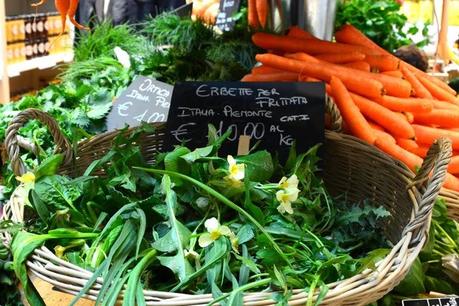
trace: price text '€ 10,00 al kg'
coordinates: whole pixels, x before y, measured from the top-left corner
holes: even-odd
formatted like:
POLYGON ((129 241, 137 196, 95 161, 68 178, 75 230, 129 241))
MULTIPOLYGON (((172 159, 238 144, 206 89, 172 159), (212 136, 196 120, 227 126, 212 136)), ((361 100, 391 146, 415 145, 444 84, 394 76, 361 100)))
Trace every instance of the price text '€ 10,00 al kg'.
POLYGON ((261 141, 260 148, 271 149, 283 149, 291 147, 295 141, 305 145, 309 147, 323 140, 323 124, 324 102, 323 84, 310 84, 292 83, 288 84, 274 83, 203 83, 191 82, 177 84, 174 90, 174 95, 169 116, 168 128, 172 144, 190 143, 192 147, 203 145, 208 141, 205 137, 208 123, 212 123, 216 128, 220 136, 229 129, 232 129, 228 140, 236 143, 241 135, 249 136, 253 143, 261 141))

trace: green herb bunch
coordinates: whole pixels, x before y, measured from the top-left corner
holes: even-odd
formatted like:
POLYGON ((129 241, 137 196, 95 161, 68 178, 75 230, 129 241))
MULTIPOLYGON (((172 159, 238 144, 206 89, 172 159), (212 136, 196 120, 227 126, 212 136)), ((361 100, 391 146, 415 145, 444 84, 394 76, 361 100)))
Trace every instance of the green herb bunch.
POLYGON ((331 198, 317 174, 318 166, 317 147, 298 156, 293 148, 286 164, 279 164, 267 151, 256 151, 241 157, 219 157, 218 152, 229 134, 218 137, 215 128, 210 127, 208 146, 192 150, 184 146, 176 147, 173 151, 157 155, 154 166, 145 166, 139 146, 134 145, 139 134, 135 132, 127 138, 120 136, 115 140, 113 149, 103 158, 92 163, 82 177, 70 178, 54 173, 62 159, 60 155, 49 158, 31 174, 21 180, 30 187, 29 204, 26 213, 36 222, 31 222, 13 240, 14 269, 21 281, 29 301, 34 305, 44 305, 27 277, 25 262, 28 256, 35 248, 45 244, 54 250, 56 255, 95 273, 77 298, 82 297, 99 276, 105 280, 97 302, 104 305, 114 305, 123 285, 127 285, 123 305, 135 305, 143 300, 142 288, 196 294, 211 293, 216 301, 224 305, 242 305, 243 291, 268 290, 273 292, 272 298, 284 306, 294 288, 303 288, 310 293, 310 306, 315 289, 320 291, 319 302, 327 292, 326 284, 353 276, 366 268, 370 268, 388 252, 386 241, 379 235, 369 235, 379 229, 389 215, 385 209, 365 203, 348 205, 342 200, 331 198), (355 230, 369 234, 357 236, 355 230), (103 178, 96 173, 105 173, 103 178))
POLYGON ((424 39, 416 44, 420 47, 429 44, 427 24, 421 29, 414 25, 407 30, 405 28, 407 21, 407 17, 400 12, 400 4, 395 0, 380 0, 376 1, 358 0, 343 0, 339 6, 336 19, 336 27, 338 28, 347 23, 353 25, 361 31, 374 42, 390 52, 392 52, 402 46, 414 44, 408 35, 413 35, 421 31, 424 39))
POLYGON ((182 19, 175 15, 165 14, 159 16, 146 22, 144 29, 144 34, 154 45, 154 50, 144 64, 146 73, 148 72, 166 82, 173 83, 178 81, 193 80, 201 81, 212 80, 239 80, 255 65, 254 58, 258 50, 251 42, 251 32, 247 30, 245 9, 235 17, 237 24, 234 30, 221 35, 214 32, 212 27, 204 24, 200 21, 195 21, 188 19, 182 19))

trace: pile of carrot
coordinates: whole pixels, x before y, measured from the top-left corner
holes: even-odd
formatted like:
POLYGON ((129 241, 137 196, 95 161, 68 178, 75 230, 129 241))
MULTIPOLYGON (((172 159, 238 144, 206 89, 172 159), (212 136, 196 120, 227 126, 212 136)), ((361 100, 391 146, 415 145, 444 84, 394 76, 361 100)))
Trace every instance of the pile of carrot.
POLYGON ((265 29, 267 25, 268 17, 270 9, 268 0, 248 0, 248 23, 251 28, 256 29, 261 28, 265 29))
POLYGON ((317 39, 309 33, 297 27, 292 27, 287 35, 283 36, 265 33, 257 33, 253 35, 253 43, 269 52, 262 54, 258 54, 256 58, 261 65, 252 69, 251 73, 245 76, 242 81, 260 82, 297 81, 315 82, 320 81, 325 82, 327 93, 332 96, 342 115, 346 131, 376 147, 407 165, 411 170, 416 171, 421 165, 430 146, 438 138, 445 137, 451 140, 455 151, 449 167, 444 187, 459 192, 459 101, 454 90, 440 80, 433 77, 404 62, 378 46, 353 26, 345 25, 335 35, 336 42, 330 42, 317 39))

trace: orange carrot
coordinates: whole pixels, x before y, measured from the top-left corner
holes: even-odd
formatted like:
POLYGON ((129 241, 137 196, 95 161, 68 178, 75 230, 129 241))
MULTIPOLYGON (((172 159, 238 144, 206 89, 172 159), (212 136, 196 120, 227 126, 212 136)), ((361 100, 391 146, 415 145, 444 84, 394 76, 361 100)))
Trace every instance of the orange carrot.
POLYGON ((393 71, 399 69, 400 64, 400 60, 392 56, 386 55, 367 55, 365 59, 366 62, 370 64, 370 66, 376 68, 380 71, 393 71))
POLYGON ((415 122, 420 124, 429 125, 433 125, 446 128, 459 128, 459 111, 455 111, 450 109, 435 109, 430 112, 423 114, 415 114, 415 122))
POLYGON ((252 68, 252 74, 264 74, 268 73, 269 74, 273 73, 286 72, 283 70, 278 69, 263 65, 262 65, 260 66, 259 66, 252 68))
MULTIPOLYGON (((411 93, 411 85, 407 81, 397 78, 381 74, 372 73, 338 65, 321 61, 314 57, 305 53, 300 52, 286 55, 286 57, 291 58, 312 64, 320 64, 320 69, 322 70, 327 69, 327 71, 334 72, 330 74, 336 76, 343 80, 347 76, 352 77, 352 79, 358 78, 359 80, 366 79, 365 82, 369 82, 372 79, 378 81, 383 84, 388 94, 400 97, 409 97, 411 93)), ((351 85, 345 84, 349 89, 355 92, 354 88, 348 87, 351 85)), ((372 97, 368 94, 362 93, 362 95, 372 97)), ((319 76, 311 75, 319 78, 319 76)), ((356 93, 361 93, 360 91, 356 93)))
POLYGON ((257 9, 256 8, 256 0, 248 0, 248 22, 249 26, 253 29, 255 29, 259 28, 260 25, 259 25, 257 9))
POLYGON ((389 155, 405 164, 407 167, 413 171, 417 171, 418 168, 422 165, 423 159, 410 152, 391 142, 386 138, 378 137, 375 142, 375 146, 377 147, 389 155))
POLYGON ((89 30, 89 28, 84 26, 80 24, 75 20, 75 16, 78 8, 79 0, 70 0, 70 5, 67 14, 71 23, 77 28, 81 30, 89 30))
POLYGON ((61 35, 65 32, 66 25, 67 15, 70 5, 70 0, 55 0, 55 6, 60 16, 61 19, 62 29, 60 36, 61 35))
POLYGON ((361 32, 353 26, 349 24, 345 24, 335 33, 335 38, 337 42, 363 46, 369 49, 377 50, 380 54, 384 54, 385 50, 380 47, 375 43, 368 38, 361 32))
POLYGON ((452 103, 459 104, 459 102, 454 95, 453 95, 442 88, 438 86, 425 77, 423 76, 417 76, 418 79, 426 89, 430 92, 432 96, 442 101, 446 101, 452 103))
POLYGON ((450 164, 448 166, 448 172, 452 173, 453 174, 459 174, 459 156, 453 156, 451 159, 450 164))
POLYGON ((256 10, 258 15, 258 19, 260 24, 262 28, 266 28, 267 20, 268 16, 269 8, 268 0, 256 0, 256 10))
POLYGON ((405 67, 401 67, 401 70, 405 79, 411 84, 416 96, 422 98, 431 99, 433 98, 429 91, 428 91, 411 71, 405 67))
MULTIPOLYGON (((384 128, 377 124, 371 121, 368 121, 371 127, 375 130, 381 131, 385 131, 384 128)), ((395 141, 395 138, 394 139, 395 141)))
POLYGON ((267 74, 269 73, 261 74, 249 74, 244 76, 241 80, 243 82, 294 82, 298 81, 298 75, 297 73, 285 72, 278 72, 280 73, 275 73, 267 74))
POLYGON ((390 110, 402 112, 422 113, 426 113, 430 112, 433 108, 433 104, 432 104, 431 100, 412 98, 400 98, 386 95, 376 101, 390 110))
POLYGON ((439 87, 450 94, 451 95, 455 96, 457 94, 455 90, 454 90, 445 83, 439 79, 435 77, 429 75, 415 67, 407 63, 402 61, 401 64, 402 66, 407 68, 417 76, 415 77, 421 78, 419 77, 426 78, 432 83, 439 87))
POLYGON ((459 191, 459 179, 449 173, 447 173, 443 187, 454 191, 459 191))
POLYGON ((335 102, 339 109, 344 120, 347 124, 352 134, 365 141, 371 144, 375 143, 376 137, 371 127, 366 120, 352 99, 344 84, 343 84, 341 80, 333 76, 331 78, 331 85, 332 93, 335 102))
POLYGON ((430 127, 423 126, 415 124, 412 124, 415 131, 417 142, 421 144, 430 145, 436 140, 443 137, 451 140, 453 148, 456 150, 459 150, 459 132, 456 132, 448 130, 430 127))
POLYGON ((448 109, 452 110, 459 111, 459 107, 458 105, 447 102, 435 100, 432 100, 432 102, 434 106, 435 109, 448 109))
POLYGON ((413 123, 414 121, 414 117, 413 113, 409 112, 403 112, 402 114, 404 115, 409 123, 413 123))
POLYGON ((301 39, 317 39, 317 38, 313 36, 313 35, 297 26, 291 26, 287 35, 290 37, 293 37, 301 39))
POLYGON ((315 63, 321 63, 321 60, 320 60, 315 57, 303 52, 298 52, 294 53, 287 53, 283 55, 287 58, 288 58, 300 61, 315 63))
POLYGON ((412 152, 415 154, 420 157, 425 158, 426 158, 427 154, 428 151, 429 153, 429 147, 425 145, 419 145, 418 143, 419 146, 416 151, 417 152, 412 152))
POLYGON ((277 50, 285 52, 304 52, 310 54, 346 53, 359 52, 366 54, 372 54, 373 51, 368 49, 368 48, 344 44, 330 42, 317 39, 301 39, 294 37, 283 36, 260 32, 253 34, 252 39, 253 43, 259 47, 268 50, 277 50))
POLYGON ((396 141, 399 146, 404 149, 412 153, 416 154, 417 150, 419 149, 419 145, 413 140, 411 139, 397 138, 396 141))
POLYGON ((362 95, 375 98, 377 97, 381 97, 383 91, 383 87, 380 82, 370 79, 363 82, 361 77, 352 72, 365 73, 364 72, 342 67, 335 65, 322 62, 320 64, 314 63, 303 62, 271 54, 258 54, 255 59, 264 65, 292 72, 303 74, 317 78, 327 82, 330 82, 332 76, 339 77, 349 89, 362 95), (337 71, 334 66, 343 68, 337 71))
POLYGON ((392 70, 394 71, 382 71, 381 74, 383 74, 399 78, 403 78, 403 75, 401 71, 397 70, 392 70))
POLYGON ((398 78, 383 74, 363 72, 361 72, 366 74, 368 78, 371 78, 382 83, 388 95, 404 98, 410 97, 412 88, 409 82, 402 80, 398 78))
POLYGON ((405 118, 399 116, 395 113, 382 106, 377 103, 355 94, 350 93, 354 102, 365 117, 369 119, 378 124, 394 136, 401 138, 414 138, 415 135, 414 130, 405 118))
POLYGON ((349 53, 345 53, 341 54, 337 53, 333 54, 334 53, 328 54, 320 54, 316 56, 317 59, 332 63, 340 64, 345 63, 349 63, 353 62, 362 61, 366 58, 365 54, 358 52, 351 52, 349 53))
POLYGON ((370 72, 371 67, 370 66, 367 62, 363 61, 355 61, 357 62, 352 62, 344 64, 343 66, 359 70, 364 71, 370 72))
MULTIPOLYGON (((298 80, 301 82, 323 82, 322 80, 304 75, 300 75, 298 80)), ((324 82, 325 83, 326 93, 331 96, 332 91, 331 90, 331 86, 327 83, 324 82)))
MULTIPOLYGON (((391 54, 379 46, 368 38, 361 32, 357 29, 351 25, 346 25, 342 26, 340 30, 335 33, 335 38, 337 42, 360 46, 372 50, 378 54, 391 55, 391 54)), ((438 79, 434 77, 428 75, 422 71, 411 65, 401 60, 400 66, 408 69, 412 72, 418 77, 426 77, 432 82, 439 87, 448 92, 452 95, 456 95, 456 92, 445 83, 438 79)))
POLYGON ((399 112, 394 112, 395 115, 399 118, 401 119, 399 120, 405 121, 409 123, 413 123, 411 122, 409 122, 408 118, 403 113, 399 112))
POLYGON ((388 142, 389 141, 395 144, 396 143, 396 139, 391 135, 389 133, 385 132, 383 128, 373 123, 369 122, 369 123, 373 130, 377 138, 381 138, 379 137, 386 138, 388 142))

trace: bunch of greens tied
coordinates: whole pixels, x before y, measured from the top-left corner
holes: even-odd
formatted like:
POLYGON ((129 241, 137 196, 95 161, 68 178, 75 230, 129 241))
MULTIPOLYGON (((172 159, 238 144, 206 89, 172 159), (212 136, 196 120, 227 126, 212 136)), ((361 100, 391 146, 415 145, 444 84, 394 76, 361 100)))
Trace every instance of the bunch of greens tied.
POLYGON ((318 304, 327 292, 326 284, 353 276, 366 268, 370 268, 388 252, 384 238, 374 234, 389 215, 385 209, 364 203, 348 205, 341 199, 334 199, 327 192, 321 179, 317 175, 317 147, 298 155, 293 147, 285 165, 281 165, 267 151, 256 151, 241 157, 219 157, 218 152, 229 133, 218 138, 215 128, 209 127, 209 146, 193 150, 181 145, 170 152, 157 155, 155 165, 149 168, 144 164, 139 147, 133 145, 138 136, 137 131, 127 138, 119 136, 106 156, 90 165, 83 176, 74 179, 56 174, 57 166, 63 158, 59 155, 49 158, 35 171, 21 177, 22 184, 30 187, 28 208, 29 222, 15 237, 12 244, 15 271, 22 283, 27 297, 32 305, 44 305, 27 276, 25 262, 34 249, 44 244, 55 251, 56 255, 94 273, 76 299, 84 295, 100 276, 104 279, 97 302, 103 305, 114 305, 121 290, 126 288, 122 305, 144 305, 142 288, 195 294, 210 293, 222 305, 243 305, 243 292, 268 289, 273 292, 272 298, 285 306, 294 288, 303 288, 309 292, 311 306, 314 290, 320 291, 318 304), (102 169, 106 172, 104 177, 94 175, 102 169))

